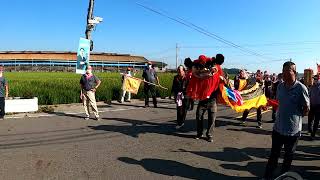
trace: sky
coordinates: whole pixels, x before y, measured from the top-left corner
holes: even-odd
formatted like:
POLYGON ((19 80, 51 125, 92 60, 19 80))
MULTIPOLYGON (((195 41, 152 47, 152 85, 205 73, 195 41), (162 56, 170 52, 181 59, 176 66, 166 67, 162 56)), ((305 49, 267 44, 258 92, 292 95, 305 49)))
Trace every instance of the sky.
MULTIPOLYGON (((94 43, 94 51, 101 52, 138 55, 143 56, 150 60, 162 61, 168 64, 170 68, 175 68, 177 54, 180 65, 187 56, 195 59, 200 55, 214 56, 218 53, 224 54, 225 58, 224 68, 245 68, 253 72, 259 69, 277 73, 281 71, 283 63, 290 59, 296 63, 298 71, 302 73, 305 68, 316 68, 316 63, 320 61, 320 19, 320 0, 270 0, 266 1, 258 0, 123 0, 95 0, 94 15, 105 18, 103 22, 97 26, 92 34, 94 43), (165 17, 137 5, 141 4, 169 16, 165 17), (189 27, 175 21, 168 17, 188 21, 189 27), (203 29, 207 33, 201 33, 195 26, 203 29), (217 40, 216 36, 223 38, 222 42, 217 40), (176 53, 176 44, 179 49, 176 53), (225 43, 225 40, 232 43, 225 43)), ((77 50, 79 38, 84 36, 88 4, 89 0, 11 0, 1 2, 0 10, 1 24, 0 34, 1 42, 0 51, 17 50, 75 51, 77 50)))

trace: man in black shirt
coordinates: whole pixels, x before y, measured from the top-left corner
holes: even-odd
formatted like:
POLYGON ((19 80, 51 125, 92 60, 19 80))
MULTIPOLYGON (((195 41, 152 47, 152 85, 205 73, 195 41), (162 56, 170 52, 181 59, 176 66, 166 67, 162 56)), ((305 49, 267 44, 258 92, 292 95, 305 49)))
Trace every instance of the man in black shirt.
POLYGON ((147 68, 143 71, 142 77, 143 77, 145 82, 144 85, 145 104, 145 107, 149 107, 149 90, 153 99, 153 103, 155 108, 157 107, 156 90, 155 86, 147 83, 147 82, 155 84, 159 84, 159 80, 156 72, 154 68, 152 68, 152 64, 149 60, 147 68))
POLYGON ((86 74, 82 75, 80 80, 81 92, 80 98, 82 99, 86 115, 85 120, 89 120, 90 114, 90 106, 91 106, 95 115, 96 120, 100 120, 99 115, 99 114, 96 103, 95 93, 98 87, 100 86, 101 82, 96 76, 92 74, 92 68, 91 66, 87 66, 86 70, 86 74))

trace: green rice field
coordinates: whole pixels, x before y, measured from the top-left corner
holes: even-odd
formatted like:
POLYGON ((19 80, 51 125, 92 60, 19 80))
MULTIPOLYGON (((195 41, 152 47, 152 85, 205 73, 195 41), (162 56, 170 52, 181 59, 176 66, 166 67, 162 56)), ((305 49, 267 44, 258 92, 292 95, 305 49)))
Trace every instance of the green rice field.
MULTIPOLYGON (((40 105, 52 105, 59 104, 80 103, 79 93, 80 95, 80 87, 79 83, 81 75, 73 73, 53 72, 6 72, 4 75, 7 80, 9 84, 9 97, 18 97, 27 98, 38 97, 40 105)), ((96 76, 99 77, 102 82, 100 86, 97 91, 96 96, 97 101, 101 101, 118 100, 121 89, 122 84, 121 77, 120 73, 95 73, 96 76)), ((170 73, 158 73, 161 85, 168 88, 168 90, 163 90, 157 87, 157 97, 164 97, 169 96, 171 89, 173 77, 176 74, 170 73)), ((140 87, 139 91, 137 95, 133 95, 133 97, 138 99, 143 98, 143 82, 140 87)), ((134 76, 140 78, 141 78, 141 73, 134 76)))

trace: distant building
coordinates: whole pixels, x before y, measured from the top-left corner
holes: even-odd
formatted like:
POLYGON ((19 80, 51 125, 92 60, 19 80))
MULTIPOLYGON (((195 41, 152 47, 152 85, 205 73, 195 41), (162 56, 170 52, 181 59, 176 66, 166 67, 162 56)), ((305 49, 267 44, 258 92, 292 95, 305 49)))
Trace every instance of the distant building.
MULTIPOLYGON (((42 71, 75 71, 76 62, 77 56, 77 52, 51 51, 0 51, 0 65, 5 66, 7 70, 14 70, 21 71, 25 70, 42 71)), ((96 69, 107 70, 116 70, 123 69, 127 67, 131 67, 139 69, 144 68, 148 61, 145 57, 139 56, 132 56, 128 54, 104 53, 94 53, 94 52, 90 54, 90 65, 96 69)))
POLYGON ((167 70, 167 64, 163 62, 157 61, 155 61, 151 60, 152 63, 157 72, 166 72, 167 70))

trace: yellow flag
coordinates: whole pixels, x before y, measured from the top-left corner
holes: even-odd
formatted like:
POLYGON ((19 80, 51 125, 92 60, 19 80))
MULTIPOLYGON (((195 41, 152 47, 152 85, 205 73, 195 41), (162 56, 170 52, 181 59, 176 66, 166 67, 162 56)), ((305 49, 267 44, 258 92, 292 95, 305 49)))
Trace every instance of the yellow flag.
POLYGON ((135 79, 131 77, 125 76, 124 79, 122 89, 125 91, 133 93, 133 94, 137 94, 138 92, 141 81, 142 80, 135 79))

